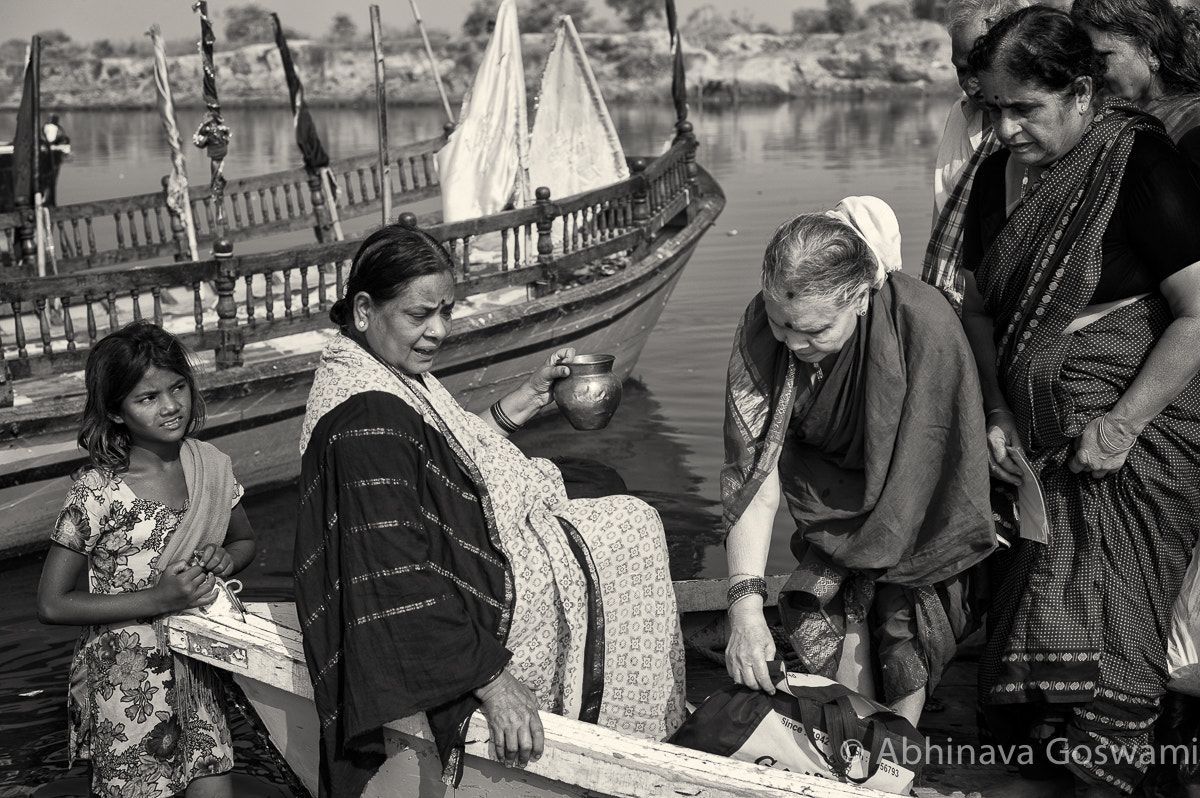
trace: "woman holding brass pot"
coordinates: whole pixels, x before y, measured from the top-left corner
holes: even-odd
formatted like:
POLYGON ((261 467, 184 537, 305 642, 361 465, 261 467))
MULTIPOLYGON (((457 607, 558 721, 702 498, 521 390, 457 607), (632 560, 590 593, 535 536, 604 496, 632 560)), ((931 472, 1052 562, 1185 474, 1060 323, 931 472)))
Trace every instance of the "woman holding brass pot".
POLYGON ((684 711, 682 646, 661 521, 653 508, 629 496, 569 500, 558 468, 547 460, 526 458, 506 437, 551 400, 552 385, 567 374, 573 349, 560 349, 520 387, 477 416, 464 410, 429 372, 435 355, 449 333, 455 290, 451 260, 440 244, 424 232, 394 224, 368 236, 355 257, 344 294, 329 314, 341 330, 327 345, 314 378, 302 433, 301 499, 295 548, 296 599, 321 727, 320 793, 357 796, 383 760, 382 724, 423 710, 428 716, 449 783, 458 778, 467 719, 480 706, 488 718, 496 759, 514 767, 539 757, 544 741, 538 710, 555 712, 647 738, 663 739, 681 723, 684 711))
POLYGON ((727 380, 724 465, 721 484, 727 534, 730 639, 725 652, 729 673, 739 684, 773 693, 766 663, 778 653, 762 611, 767 592, 764 574, 774 520, 782 495, 796 524, 791 546, 799 565, 779 596, 783 626, 804 670, 831 678, 889 705, 915 725, 958 640, 974 627, 966 572, 994 548, 982 402, 972 354, 951 307, 934 287, 893 271, 899 269, 900 236, 895 214, 876 197, 848 197, 830 212, 800 215, 778 228, 764 256, 761 291, 748 306, 737 332, 727 380))

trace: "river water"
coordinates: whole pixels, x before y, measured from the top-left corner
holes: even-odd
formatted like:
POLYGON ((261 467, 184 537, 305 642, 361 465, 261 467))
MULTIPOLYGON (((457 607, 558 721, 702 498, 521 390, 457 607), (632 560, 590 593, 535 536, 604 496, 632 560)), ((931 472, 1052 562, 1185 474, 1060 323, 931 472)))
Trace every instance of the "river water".
MULTIPOLYGON (((763 247, 776 225, 795 213, 827 208, 846 195, 875 194, 891 203, 901 223, 905 269, 918 273, 930 225, 932 168, 949 98, 797 101, 777 106, 693 109, 692 117, 701 145, 697 158, 724 188, 729 204, 700 243, 626 387, 624 402, 607 430, 580 434, 556 416, 539 420, 513 438, 529 455, 575 454, 599 459, 617 468, 633 492, 654 504, 665 517, 674 578, 723 575, 718 478, 721 461, 724 375, 734 328, 756 285, 763 247)), ((76 629, 39 625, 34 605, 41 558, 29 557, 0 564, 7 601, 0 605, 0 796, 84 795, 81 767, 65 768, 65 678, 76 629)), ((73 154, 59 178, 60 204, 155 191, 168 168, 168 151, 154 112, 63 112, 60 121, 71 137, 73 154)), ((291 598, 290 536, 295 494, 289 487, 245 499, 259 542, 259 557, 242 576, 250 600, 291 598)), ((234 136, 224 170, 232 178, 301 165, 286 109, 232 109, 225 114, 234 136)), ((656 106, 614 107, 611 112, 627 154, 657 153, 672 134, 673 113, 666 101, 656 106)), ((326 148, 337 155, 374 151, 376 122, 373 110, 316 109, 314 114, 326 148)), ((244 724, 238 724, 238 795, 278 795, 279 777, 244 724)), ((393 142, 437 136, 444 121, 438 108, 392 109, 388 124, 393 142)), ((779 519, 768 572, 789 569, 788 522, 779 519)), ((188 144, 188 168, 194 184, 208 176, 207 159, 188 144)), ((197 110, 182 110, 178 122, 185 136, 200 122, 197 110)), ((11 137, 14 114, 0 120, 0 141, 11 137)))

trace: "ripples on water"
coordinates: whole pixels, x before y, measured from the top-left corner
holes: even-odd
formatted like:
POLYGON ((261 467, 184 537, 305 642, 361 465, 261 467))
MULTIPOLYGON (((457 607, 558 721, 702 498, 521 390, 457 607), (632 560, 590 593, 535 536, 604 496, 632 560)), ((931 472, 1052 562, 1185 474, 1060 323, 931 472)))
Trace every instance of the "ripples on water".
MULTIPOLYGON (((723 215, 700 243, 626 387, 625 399, 608 430, 578 434, 557 417, 537 422, 514 438, 530 455, 576 454, 605 461, 622 473, 631 490, 660 508, 670 539, 674 577, 723 576, 718 479, 721 460, 724 374, 738 317, 756 290, 763 247, 776 225, 795 213, 825 209, 845 195, 874 194, 892 203, 901 223, 905 269, 918 273, 930 224, 932 166, 949 99, 829 100, 692 112, 701 145, 697 160, 720 181, 729 201, 723 215)), ((65 680, 76 629, 39 625, 33 605, 41 559, 35 556, 0 565, 8 599, 0 610, 0 796, 21 795, 38 785, 61 795, 78 788, 82 768, 65 771, 65 680)), ((75 152, 60 178, 59 201, 67 203, 155 191, 169 166, 159 121, 153 112, 61 112, 75 152)), ((250 600, 287 599, 291 589, 290 539, 295 489, 286 488, 246 499, 259 542, 258 560, 243 576, 250 600)), ((234 109, 225 113, 234 135, 225 169, 229 178, 300 166, 286 109, 234 109)), ((672 134, 671 110, 666 102, 660 107, 617 107, 610 109, 627 153, 657 153, 672 134)), ((327 149, 336 154, 371 152, 376 147, 374 111, 318 109, 313 112, 327 149)), ((270 795, 279 779, 243 723, 234 728, 239 745, 240 794, 270 795)), ((388 128, 395 142, 438 136, 443 120, 437 109, 391 109, 388 128)), ((789 569, 788 522, 780 518, 769 563, 772 573, 789 569)), ((188 144, 188 168, 194 184, 208 175, 208 161, 188 144)), ((199 111, 181 110, 178 125, 185 134, 199 124, 199 111)), ((11 137, 14 113, 0 119, 0 141, 11 137)))

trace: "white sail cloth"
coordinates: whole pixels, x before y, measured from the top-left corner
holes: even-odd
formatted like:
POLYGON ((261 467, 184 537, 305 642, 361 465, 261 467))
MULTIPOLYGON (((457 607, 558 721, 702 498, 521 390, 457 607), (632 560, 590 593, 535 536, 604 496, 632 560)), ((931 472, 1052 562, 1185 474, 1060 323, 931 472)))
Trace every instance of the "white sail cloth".
POLYGON ((512 199, 514 207, 524 207, 532 201, 527 172, 528 130, 524 74, 515 0, 501 0, 494 29, 471 88, 464 99, 459 116, 459 124, 437 156, 442 199, 444 222, 450 222, 497 213, 512 199))
POLYGON ((530 182, 533 187, 548 187, 554 199, 602 187, 627 178, 629 172, 618 136, 575 28, 569 16, 560 19, 542 77, 530 146, 531 159, 529 165, 530 182))

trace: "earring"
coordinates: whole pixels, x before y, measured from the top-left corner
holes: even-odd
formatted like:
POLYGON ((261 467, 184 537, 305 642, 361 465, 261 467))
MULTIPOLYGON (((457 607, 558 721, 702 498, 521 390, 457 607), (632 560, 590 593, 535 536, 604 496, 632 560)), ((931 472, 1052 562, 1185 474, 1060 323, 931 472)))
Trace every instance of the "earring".
POLYGON ((1159 59, 1155 56, 1151 55, 1149 58, 1149 70, 1153 73, 1158 71, 1160 67, 1159 59))
POLYGON ((361 330, 365 330, 367 325, 365 321, 361 320, 359 320, 357 324, 358 329, 361 330))
POLYGON ((865 316, 867 312, 867 309, 864 305, 864 307, 857 311, 857 316, 861 317, 865 316))

